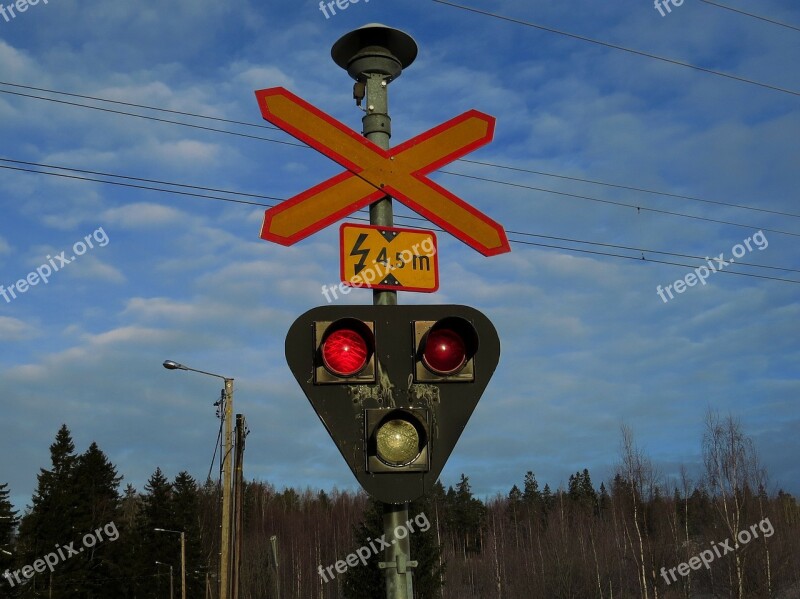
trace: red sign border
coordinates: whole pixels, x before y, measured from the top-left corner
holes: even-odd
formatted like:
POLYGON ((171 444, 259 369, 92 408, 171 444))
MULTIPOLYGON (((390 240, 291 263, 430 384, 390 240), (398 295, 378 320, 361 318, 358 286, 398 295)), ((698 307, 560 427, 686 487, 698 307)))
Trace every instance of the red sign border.
MULTIPOLYGON (((438 291, 440 282, 438 254, 439 254, 438 242, 435 231, 424 229, 417 229, 377 225, 368 225, 344 222, 340 227, 339 234, 340 279, 342 283, 350 287, 362 289, 365 288, 371 289, 401 291, 425 293, 432 293, 438 291), (390 285, 370 284, 357 285, 345 280, 344 231, 346 227, 373 230, 382 230, 395 231, 399 233, 407 232, 419 234, 420 233, 430 234, 436 251, 431 257, 434 270, 435 284, 433 288, 422 288, 390 285)), ((388 271, 388 275, 393 271, 388 271)))

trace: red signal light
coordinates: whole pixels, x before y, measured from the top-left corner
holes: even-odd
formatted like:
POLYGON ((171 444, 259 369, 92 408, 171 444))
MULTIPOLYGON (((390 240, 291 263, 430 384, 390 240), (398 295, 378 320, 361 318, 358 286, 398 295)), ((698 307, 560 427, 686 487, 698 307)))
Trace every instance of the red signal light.
POLYGON ((327 371, 337 377, 346 378, 352 377, 362 372, 370 361, 374 352, 374 335, 371 329, 362 321, 354 319, 345 318, 328 325, 323 335, 319 348, 322 364, 327 371))
POLYGON ((422 356, 425 366, 433 372, 442 375, 450 375, 460 370, 467 361, 467 345, 465 341, 456 331, 446 328, 432 329, 427 336, 422 356))
POLYGON ((436 321, 417 320, 413 322, 415 350, 415 369, 414 378, 418 382, 444 383, 442 382, 465 383, 475 382, 475 356, 478 350, 479 342, 477 331, 473 323, 466 319, 458 316, 449 316, 436 321))

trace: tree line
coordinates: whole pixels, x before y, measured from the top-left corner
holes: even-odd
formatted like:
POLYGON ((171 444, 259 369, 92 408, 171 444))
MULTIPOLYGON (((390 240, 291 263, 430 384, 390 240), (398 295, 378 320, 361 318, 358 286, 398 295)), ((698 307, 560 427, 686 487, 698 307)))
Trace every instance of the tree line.
MULTIPOLYGON (((708 412, 702 444, 703 472, 693 481, 684 467, 677 478, 667 479, 637 446, 630 430, 622 427, 619 461, 612 479, 595 486, 587 469, 570 474, 566 488, 542 487, 531 470, 506 493, 482 501, 475 497, 466 474, 451 488, 437 483, 432 494, 409 505, 409 516, 427 524, 410 532, 416 598, 655 599, 688 598, 787 599, 800 596, 800 507, 789 493, 771 490, 752 443, 736 420, 708 412)), ((121 485, 123 478, 96 443, 77 455, 68 427, 63 425, 50 448, 51 466, 40 470, 31 503, 21 512, 13 510, 7 483, 0 486, 0 597, 70 599, 156 599, 169 597, 171 565, 176 597, 180 591, 180 536, 173 531, 185 532, 188 598, 217 598, 221 511, 219 482, 208 480, 201 483, 183 471, 170 481, 158 467, 141 490, 121 485)), ((271 599, 279 588, 281 597, 371 599, 384 595, 382 553, 372 552, 365 565, 348 566, 344 572, 329 568, 383 535, 381 506, 360 492, 281 489, 262 481, 245 482, 240 599, 271 599)))

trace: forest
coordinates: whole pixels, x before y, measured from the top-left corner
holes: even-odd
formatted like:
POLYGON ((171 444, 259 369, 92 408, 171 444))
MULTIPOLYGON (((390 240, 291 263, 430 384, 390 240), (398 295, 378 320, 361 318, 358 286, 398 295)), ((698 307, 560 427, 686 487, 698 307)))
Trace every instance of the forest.
MULTIPOLYGON (((800 597, 800 510, 793 495, 771 487, 752 442, 736 419, 708 412, 701 444, 703 470, 692 478, 684 467, 678 476, 666 477, 640 449, 629 427, 621 428, 619 457, 612 479, 595 486, 587 469, 570 474, 565 488, 541 484, 530 470, 507 493, 481 500, 473 495, 468 475, 448 489, 438 482, 432 494, 409 505, 409 517, 419 525, 409 533, 414 561, 414 587, 416 599, 539 598, 545 599, 686 598, 787 599, 800 597)), ((0 597, 68 599, 162 599, 180 595, 180 534, 185 533, 187 598, 202 599, 218 597, 220 498, 218 481, 210 479, 200 482, 185 471, 170 479, 157 467, 141 491, 123 483, 123 478, 96 443, 77 454, 69 428, 63 425, 50 446, 51 463, 38 474, 38 485, 28 505, 16 511, 10 502, 10 485, 0 482, 0 597)), ((244 484, 239 599, 296 598, 375 598, 385 596, 380 552, 342 572, 326 569, 382 536, 381 506, 362 493, 333 490, 276 488, 268 482, 252 480, 244 484)))

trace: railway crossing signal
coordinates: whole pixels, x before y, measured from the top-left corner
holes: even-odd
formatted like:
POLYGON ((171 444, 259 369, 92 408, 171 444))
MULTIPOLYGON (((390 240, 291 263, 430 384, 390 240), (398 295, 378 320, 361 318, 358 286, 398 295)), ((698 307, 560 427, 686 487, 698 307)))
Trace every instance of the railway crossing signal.
POLYGON ((290 327, 286 340, 286 357, 292 372, 353 473, 367 492, 384 503, 404 503, 421 497, 432 488, 488 383, 499 361, 500 345, 496 330, 488 318, 473 308, 455 305, 410 305, 406 306, 325 306, 312 309, 301 316, 290 327))

